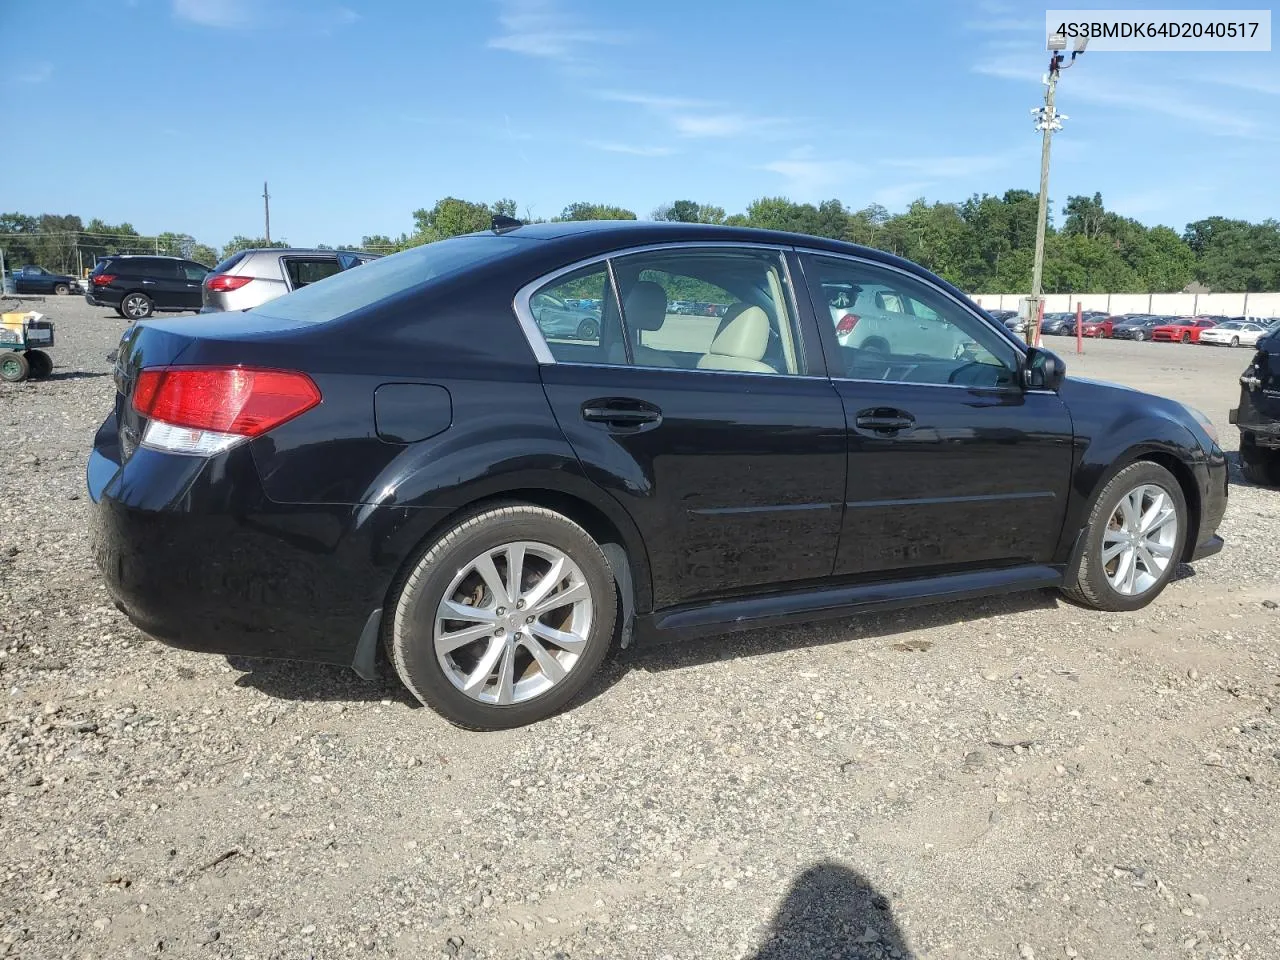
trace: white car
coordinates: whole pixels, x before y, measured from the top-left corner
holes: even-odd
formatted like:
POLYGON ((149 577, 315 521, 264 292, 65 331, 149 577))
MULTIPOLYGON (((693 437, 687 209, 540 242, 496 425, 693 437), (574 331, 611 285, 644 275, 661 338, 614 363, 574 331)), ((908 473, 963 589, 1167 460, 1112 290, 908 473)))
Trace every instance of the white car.
POLYGON ((956 327, 937 315, 932 309, 908 296, 879 285, 869 284, 855 290, 832 286, 827 289, 829 305, 838 340, 842 346, 897 356, 959 357, 969 341, 956 327))
POLYGON ((1261 323, 1243 320, 1229 320, 1200 332, 1199 343, 1208 345, 1254 346, 1259 338, 1268 332, 1268 328, 1261 323))

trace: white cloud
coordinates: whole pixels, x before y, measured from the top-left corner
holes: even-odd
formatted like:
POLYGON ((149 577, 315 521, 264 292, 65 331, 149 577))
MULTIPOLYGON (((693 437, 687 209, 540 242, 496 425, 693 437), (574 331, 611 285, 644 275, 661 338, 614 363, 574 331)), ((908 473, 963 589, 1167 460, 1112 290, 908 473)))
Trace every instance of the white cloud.
POLYGON ((788 157, 770 162, 762 168, 786 178, 788 193, 801 200, 816 199, 825 191, 843 184, 864 170, 861 166, 848 160, 815 158, 811 148, 803 147, 791 152, 788 157))
POLYGON ((981 155, 962 155, 892 159, 883 161, 885 166, 906 171, 921 176, 930 178, 967 177, 1003 168, 1009 165, 1011 158, 1008 152, 981 155))
POLYGON ((601 91, 595 95, 600 99, 608 101, 635 104, 656 110, 680 110, 713 108, 722 105, 712 101, 621 91, 601 91))
POLYGON ((781 118, 775 118, 728 112, 695 114, 689 113, 677 113, 668 118, 678 135, 693 138, 734 137, 776 126, 784 122, 781 118))
POLYGON ((892 210, 906 206, 913 201, 923 196, 925 191, 934 184, 930 181, 913 181, 881 187, 872 194, 872 201, 892 210))
POLYGON ((674 148, 661 146, 651 146, 602 141, 585 141, 585 145, 601 151, 647 157, 659 157, 672 155, 676 152, 674 148))
POLYGON ((568 62, 582 59, 583 47, 626 43, 627 37, 623 32, 594 29, 575 25, 564 16, 547 0, 507 0, 498 21, 503 32, 487 41, 488 48, 503 50, 537 58, 568 62))
POLYGON ((360 14, 345 6, 329 6, 312 2, 269 6, 264 2, 252 0, 173 0, 172 10, 175 17, 196 25, 218 29, 235 30, 266 26, 276 26, 294 29, 302 28, 325 33, 335 28, 352 24, 360 19, 360 14))
POLYGON ((1280 76, 1242 73, 1243 74, 1215 74, 1203 76, 1203 80, 1211 83, 1262 94, 1280 96, 1280 76))
POLYGON ((24 84, 35 84, 44 83, 52 77, 53 71, 52 65, 46 62, 24 64, 12 77, 13 82, 24 84))

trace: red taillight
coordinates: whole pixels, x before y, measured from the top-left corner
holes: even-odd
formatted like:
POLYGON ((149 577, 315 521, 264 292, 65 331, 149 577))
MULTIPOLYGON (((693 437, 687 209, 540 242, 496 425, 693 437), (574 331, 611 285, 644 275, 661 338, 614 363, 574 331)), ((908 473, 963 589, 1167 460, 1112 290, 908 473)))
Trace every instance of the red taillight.
POLYGON ((860 319, 859 315, 849 314, 845 314, 837 323, 835 329, 837 335, 842 336, 846 335, 852 332, 860 319))
POLYGON ((225 274, 209 274, 205 280, 205 288, 214 292, 227 292, 239 289, 253 280, 253 276, 233 276, 225 274))
POLYGON ((105 286, 110 284, 116 279, 116 275, 106 274, 98 274, 91 278, 94 286, 105 286))
POLYGON ((146 369, 139 374, 132 401, 135 410, 144 417, 178 427, 245 437, 260 436, 321 403, 322 396, 309 376, 298 372, 240 367, 176 367, 146 369))

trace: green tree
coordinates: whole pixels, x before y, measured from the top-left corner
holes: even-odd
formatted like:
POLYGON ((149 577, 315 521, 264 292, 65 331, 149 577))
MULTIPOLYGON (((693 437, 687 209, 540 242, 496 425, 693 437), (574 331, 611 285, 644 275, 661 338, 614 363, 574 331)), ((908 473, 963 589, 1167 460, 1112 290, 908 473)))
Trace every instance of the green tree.
POLYGON ((289 245, 280 239, 268 243, 264 237, 253 238, 237 235, 225 245, 222 250, 223 260, 242 250, 250 249, 285 248, 289 245))
POLYGON ((210 267, 216 266, 220 261, 218 253, 214 248, 202 243, 193 243, 188 254, 188 258, 194 261, 210 267))
POLYGON ((603 220, 636 220, 637 216, 633 211, 620 207, 601 204, 582 202, 576 202, 566 206, 559 217, 552 219, 559 222, 572 221, 603 220))

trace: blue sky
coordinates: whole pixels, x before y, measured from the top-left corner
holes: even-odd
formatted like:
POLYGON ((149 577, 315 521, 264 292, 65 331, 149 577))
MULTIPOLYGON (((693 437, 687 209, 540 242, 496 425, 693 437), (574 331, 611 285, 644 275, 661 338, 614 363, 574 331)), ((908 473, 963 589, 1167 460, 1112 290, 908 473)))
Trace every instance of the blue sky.
MULTIPOLYGON (((411 227, 411 211, 446 195, 489 201, 508 196, 534 216, 551 217, 572 200, 611 202, 647 214, 662 202, 684 197, 737 211, 762 194, 902 209, 913 197, 957 201, 974 192, 1037 187, 1039 144, 1029 112, 1042 101, 1044 5, 1013 0, 901 0, 889 4, 840 0, 645 0, 644 4, 559 0, 90 0, 39 4, 0 0, 0 33, 11 41, 1 82, 9 117, 28 131, 10 136, 0 175, 3 208, 128 220, 142 233, 180 229, 214 245, 262 231, 261 183, 271 180, 273 235, 296 244, 352 242, 369 233, 397 234, 411 227)), ((1068 194, 1101 191, 1108 206, 1145 221, 1175 226, 1213 213, 1256 220, 1279 215, 1280 53, 1129 54, 1097 51, 1063 76, 1058 107, 1071 118, 1055 141, 1051 196, 1059 209, 1068 194)))

